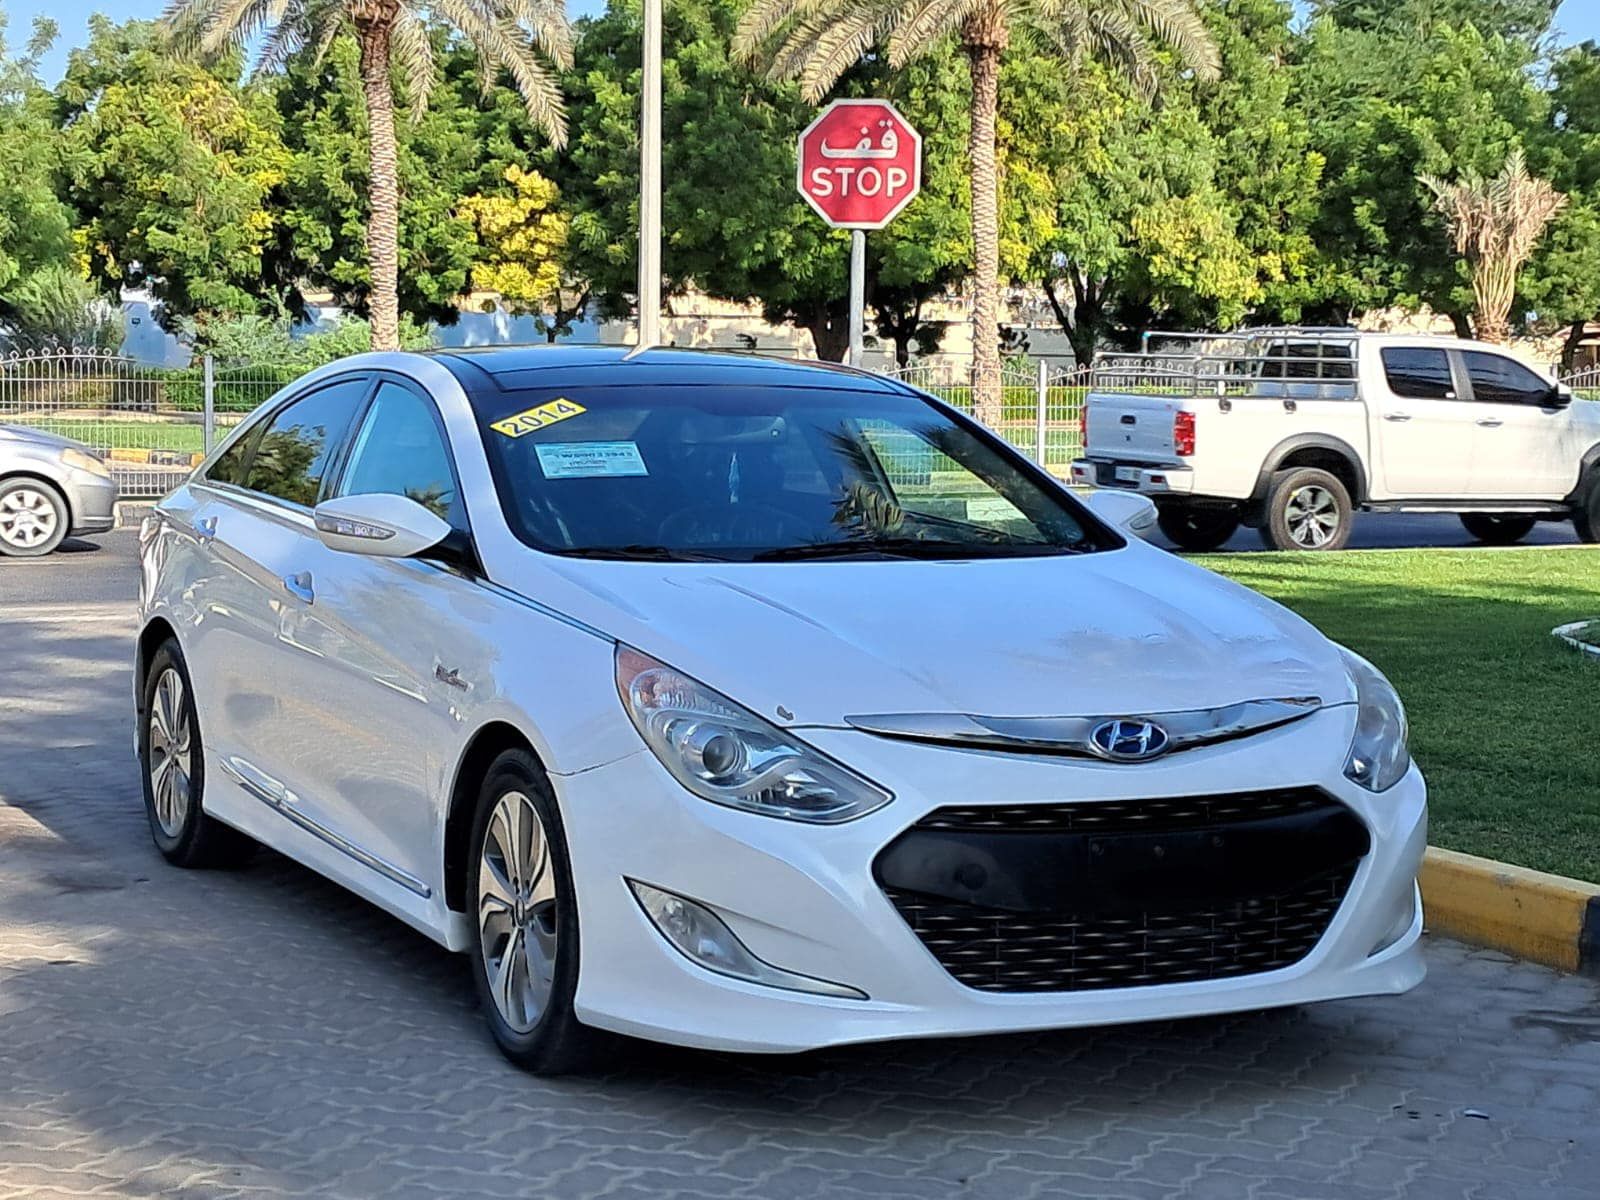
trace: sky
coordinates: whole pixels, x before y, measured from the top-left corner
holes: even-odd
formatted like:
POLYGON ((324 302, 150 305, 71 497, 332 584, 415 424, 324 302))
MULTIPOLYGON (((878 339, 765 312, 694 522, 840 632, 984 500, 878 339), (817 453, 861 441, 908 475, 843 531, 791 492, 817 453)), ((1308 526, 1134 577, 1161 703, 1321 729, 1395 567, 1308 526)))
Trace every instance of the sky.
MULTIPOLYGON (((85 41, 88 16, 91 12, 103 12, 118 20, 157 17, 164 9, 168 0, 66 0, 64 7, 60 0, 0 0, 0 6, 10 17, 9 39, 13 47, 20 47, 25 41, 35 15, 45 13, 57 20, 61 28, 61 35, 51 53, 43 63, 41 72, 46 82, 53 85, 64 69, 67 50, 85 41)), ((1600 0, 1564 0, 1556 21, 1565 41, 1600 40, 1600 0)), ((568 11, 574 17, 591 14, 603 8, 605 0, 568 0, 568 11)))

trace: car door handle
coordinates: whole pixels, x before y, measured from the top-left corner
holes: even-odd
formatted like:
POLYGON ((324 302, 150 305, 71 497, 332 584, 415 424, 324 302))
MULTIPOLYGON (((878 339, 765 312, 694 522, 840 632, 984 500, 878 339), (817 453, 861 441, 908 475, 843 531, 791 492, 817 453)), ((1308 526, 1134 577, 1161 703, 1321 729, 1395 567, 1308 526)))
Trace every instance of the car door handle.
POLYGON ((307 572, 300 572, 282 577, 282 584, 288 593, 305 603, 310 604, 314 602, 314 591, 311 574, 307 572))
POLYGON ((201 546, 208 545, 216 536, 218 519, 215 515, 195 521, 194 525, 197 541, 201 546))
POLYGON ((1476 424, 1481 427, 1490 428, 1495 428, 1500 427, 1503 423, 1502 419, 1490 418, 1483 418, 1476 421, 1476 424))
POLYGON ((1411 414, 1403 412, 1392 412, 1385 414, 1384 419, 1391 422, 1407 422, 1412 419, 1411 414))

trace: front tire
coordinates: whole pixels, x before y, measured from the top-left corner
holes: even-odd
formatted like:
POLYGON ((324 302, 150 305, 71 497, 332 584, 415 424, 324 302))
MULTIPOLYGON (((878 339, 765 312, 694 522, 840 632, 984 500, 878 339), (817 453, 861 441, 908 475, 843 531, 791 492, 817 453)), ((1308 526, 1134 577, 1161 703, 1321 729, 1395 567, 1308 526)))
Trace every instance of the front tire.
POLYGON ((156 847, 171 864, 186 868, 234 866, 248 857, 255 845, 247 836, 205 815, 203 807, 205 772, 203 747, 187 665, 175 640, 168 640, 154 653, 145 679, 139 725, 139 753, 147 818, 156 847))
POLYGON ((34 478, 19 478, 0 482, 0 555, 20 557, 37 557, 49 554, 58 547, 70 531, 70 516, 65 500, 57 490, 48 484, 34 478))
POLYGON ((1280 471, 1273 477, 1265 503, 1265 518, 1259 534, 1267 548, 1290 551, 1332 551, 1342 549, 1349 541, 1354 515, 1352 500, 1344 484, 1333 474, 1317 468, 1302 467, 1280 471))
POLYGON ((476 932, 470 948, 474 981, 487 1023, 498 1047, 515 1065, 543 1076, 580 1070, 591 1061, 600 1036, 577 1020, 574 1009, 579 957, 578 921, 571 867, 558 808, 546 774, 529 752, 511 749, 498 756, 489 767, 479 792, 471 846, 469 910, 476 932))
POLYGON ((1185 504, 1161 506, 1158 510, 1157 522, 1162 533, 1182 550, 1193 552, 1208 552, 1220 548, 1234 535, 1240 524, 1240 515, 1236 509, 1224 507, 1211 507, 1185 504))
POLYGON ((1519 542, 1532 531, 1536 523, 1535 518, 1510 515, 1500 515, 1476 513, 1461 514, 1461 523, 1468 533, 1478 541, 1488 545, 1509 545, 1519 542))

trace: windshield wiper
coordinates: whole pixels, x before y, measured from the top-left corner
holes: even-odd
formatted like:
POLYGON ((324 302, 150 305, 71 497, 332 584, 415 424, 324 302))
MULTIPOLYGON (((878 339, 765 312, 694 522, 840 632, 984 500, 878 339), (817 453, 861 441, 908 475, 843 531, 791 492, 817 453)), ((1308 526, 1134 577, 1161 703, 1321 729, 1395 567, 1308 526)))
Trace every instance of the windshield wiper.
POLYGON ((711 562, 728 562, 727 557, 688 549, 677 549, 659 545, 637 544, 629 544, 620 546, 588 546, 558 551, 565 556, 592 559, 608 559, 624 561, 711 562))
POLYGON ((1045 553, 1067 552, 1070 548, 1031 543, 1008 543, 976 542, 892 536, 801 544, 762 551, 753 556, 754 561, 780 561, 817 560, 834 558, 881 557, 918 560, 963 559, 1006 556, 1004 552, 1023 549, 1045 553))

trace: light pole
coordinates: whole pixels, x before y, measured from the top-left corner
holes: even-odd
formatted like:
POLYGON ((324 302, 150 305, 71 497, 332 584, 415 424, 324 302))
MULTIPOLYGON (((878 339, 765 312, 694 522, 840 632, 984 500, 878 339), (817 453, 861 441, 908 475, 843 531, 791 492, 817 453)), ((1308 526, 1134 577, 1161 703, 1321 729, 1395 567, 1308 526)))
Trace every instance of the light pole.
POLYGON ((639 261, 638 278, 638 347, 649 347, 660 343, 661 275, 661 106, 662 0, 643 0, 639 261))

